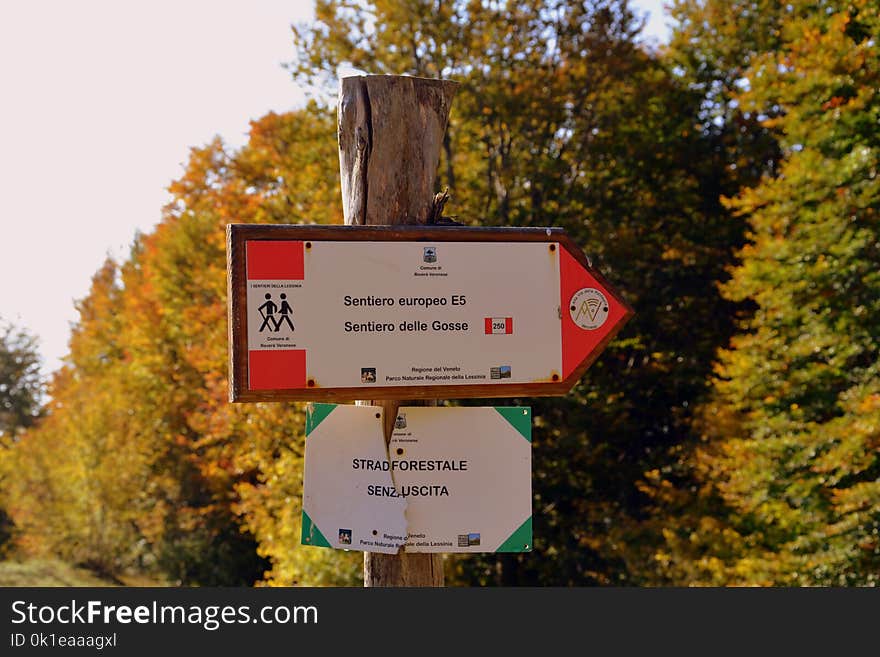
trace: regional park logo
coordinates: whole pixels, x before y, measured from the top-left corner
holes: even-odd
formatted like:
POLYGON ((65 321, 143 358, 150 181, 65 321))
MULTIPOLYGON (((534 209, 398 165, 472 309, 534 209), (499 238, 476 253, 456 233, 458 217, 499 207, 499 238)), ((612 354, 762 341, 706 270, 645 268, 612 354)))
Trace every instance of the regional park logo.
POLYGON ((595 288, 583 288, 572 296, 569 307, 570 315, 575 324, 584 330, 594 330, 599 328, 606 322, 609 312, 609 304, 603 293, 595 288))

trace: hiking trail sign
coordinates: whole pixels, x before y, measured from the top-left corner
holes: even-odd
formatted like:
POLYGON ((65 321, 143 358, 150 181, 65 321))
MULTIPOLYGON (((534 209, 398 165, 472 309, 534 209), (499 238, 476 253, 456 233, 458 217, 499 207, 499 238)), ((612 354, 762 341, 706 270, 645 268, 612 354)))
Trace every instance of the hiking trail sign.
POLYGON ((564 232, 557 228, 481 228, 476 227, 231 225, 227 229, 230 353, 230 401, 239 402, 296 400, 411 399, 565 395, 634 312, 564 232))
POLYGON ((307 414, 301 540, 303 545, 395 554, 402 549, 409 553, 494 552, 524 552, 532 550, 531 409, 527 407, 399 407, 389 445, 385 445, 383 407, 310 403, 307 414))

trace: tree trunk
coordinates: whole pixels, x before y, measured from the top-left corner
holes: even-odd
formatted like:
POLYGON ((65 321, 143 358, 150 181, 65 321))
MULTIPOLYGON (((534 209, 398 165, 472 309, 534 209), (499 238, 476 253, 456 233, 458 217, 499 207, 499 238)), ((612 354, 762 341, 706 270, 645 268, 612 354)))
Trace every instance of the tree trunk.
MULTIPOLYGON (((426 224, 434 215, 434 189, 437 169, 452 100, 458 86, 456 82, 397 76, 361 76, 341 79, 338 104, 338 134, 344 221, 348 225, 426 224)), ((409 554, 404 552, 394 555, 364 552, 364 586, 444 586, 442 556, 438 554, 409 554)), ((390 440, 400 401, 371 401, 366 403, 385 406, 385 429, 386 447, 390 440)))

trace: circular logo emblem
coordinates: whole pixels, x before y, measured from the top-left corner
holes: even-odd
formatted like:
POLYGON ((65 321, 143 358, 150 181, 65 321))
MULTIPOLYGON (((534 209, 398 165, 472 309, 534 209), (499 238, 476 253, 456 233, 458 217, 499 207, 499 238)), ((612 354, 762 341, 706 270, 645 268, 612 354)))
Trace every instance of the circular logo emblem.
POLYGON ((572 296, 569 306, 570 315, 575 324, 583 329, 590 330, 598 329, 606 322, 609 312, 609 304, 604 294, 595 288, 582 288, 572 296))

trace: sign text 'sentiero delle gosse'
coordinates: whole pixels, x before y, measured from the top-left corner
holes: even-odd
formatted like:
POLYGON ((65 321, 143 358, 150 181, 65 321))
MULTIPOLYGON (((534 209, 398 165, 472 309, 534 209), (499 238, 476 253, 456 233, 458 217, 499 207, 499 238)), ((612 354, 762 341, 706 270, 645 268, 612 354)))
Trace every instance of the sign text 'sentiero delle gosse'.
POLYGON ((266 226, 230 225, 228 232, 232 401, 394 399, 533 396, 565 394, 634 312, 560 229, 493 229, 477 228, 266 226))

